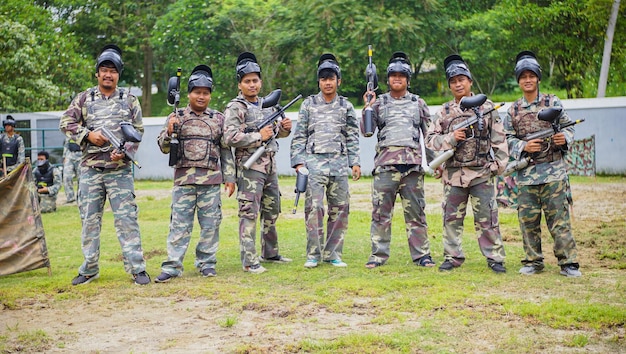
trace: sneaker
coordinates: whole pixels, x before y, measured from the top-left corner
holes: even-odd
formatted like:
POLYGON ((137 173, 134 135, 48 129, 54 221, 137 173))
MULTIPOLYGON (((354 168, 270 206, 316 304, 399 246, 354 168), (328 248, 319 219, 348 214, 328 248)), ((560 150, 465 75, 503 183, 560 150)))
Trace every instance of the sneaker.
POLYGON ((165 272, 163 272, 156 277, 158 278, 155 278, 155 283, 164 283, 170 281, 171 279, 176 277, 176 276, 169 274, 165 272))
POLYGON ((146 271, 142 271, 142 272, 135 274, 133 274, 134 281, 136 285, 145 285, 149 284, 151 280, 150 277, 146 271))
POLYGON ((580 277, 583 275, 582 274, 576 266, 572 265, 565 265, 561 267, 561 269, 560 274, 565 276, 568 277, 580 277))
POLYGON ((254 264, 256 265, 248 266, 244 266, 243 268, 244 272, 248 272, 256 274, 259 274, 264 272, 267 270, 263 266, 259 264, 254 264))
POLYGON ((348 265, 340 259, 335 259, 333 260, 327 261, 327 262, 336 267, 347 267, 348 265))
POLYGON ((96 275, 91 276, 87 276, 79 274, 72 280, 72 284, 73 286, 87 284, 94 280, 99 278, 99 273, 94 274, 96 275))
POLYGON ((203 277, 214 277, 218 274, 216 274, 216 270, 213 268, 205 268, 199 273, 201 273, 203 277))
POLYGON ((543 267, 536 266, 532 265, 526 265, 520 269, 519 272, 521 274, 527 275, 531 275, 539 273, 543 271, 543 267))
POLYGON ((307 268, 314 268, 318 266, 318 260, 314 259, 309 259, 305 262, 304 267, 307 268))
POLYGON ((488 266, 493 272, 498 273, 506 273, 506 269, 502 262, 498 262, 488 261, 488 266))
POLYGON ((260 262, 271 263, 279 263, 279 264, 292 262, 292 259, 288 258, 285 257, 281 255, 278 255, 270 258, 266 258, 260 257, 259 256, 260 262))
POLYGON ((449 260, 445 260, 439 267, 439 271, 450 271, 454 268, 455 268, 454 264, 449 260))

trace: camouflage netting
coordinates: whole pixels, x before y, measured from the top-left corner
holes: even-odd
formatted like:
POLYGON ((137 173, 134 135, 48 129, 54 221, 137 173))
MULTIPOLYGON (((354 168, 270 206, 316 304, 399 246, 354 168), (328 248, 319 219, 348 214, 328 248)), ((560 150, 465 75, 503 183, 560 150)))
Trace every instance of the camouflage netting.
POLYGON ((6 177, 0 180, 0 276, 37 269, 50 266, 42 221, 37 198, 30 160, 26 159, 25 163, 21 164, 6 177))
MULTIPOLYGON (((574 141, 569 151, 565 156, 565 160, 567 164, 568 175, 595 176, 596 172, 595 167, 595 135, 592 135, 591 137, 574 141)), ((497 201, 500 207, 517 208, 517 196, 518 190, 514 175, 504 177, 498 175, 497 182, 497 201)))

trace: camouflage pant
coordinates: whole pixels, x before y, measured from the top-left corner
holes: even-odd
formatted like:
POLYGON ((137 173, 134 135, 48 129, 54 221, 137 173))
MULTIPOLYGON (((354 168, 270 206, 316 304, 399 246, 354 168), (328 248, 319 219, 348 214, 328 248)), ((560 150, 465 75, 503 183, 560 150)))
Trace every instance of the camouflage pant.
POLYGON ((529 265, 543 266, 543 258, 541 243, 541 217, 542 209, 548 229, 554 241, 554 254, 558 260, 558 265, 576 264, 577 252, 576 245, 571 230, 571 225, 569 211, 570 201, 568 197, 568 181, 559 181, 545 184, 528 186, 519 186, 518 205, 518 216, 523 239, 526 257, 521 263, 529 265))
POLYGON ((391 224, 396 197, 399 193, 402 200, 408 242, 411 258, 414 262, 426 255, 430 255, 430 247, 427 232, 427 226, 425 212, 424 175, 413 171, 409 173, 393 172, 382 172, 374 175, 372 197, 373 206, 371 228, 372 253, 369 257, 369 261, 385 263, 390 256, 391 224))
POLYGON ((305 207, 307 238, 307 259, 324 260, 328 261, 342 258, 344 239, 348 224, 349 206, 349 189, 347 176, 327 176, 314 174, 309 176, 306 194, 305 207), (328 207, 327 234, 326 242, 324 239, 324 195, 326 195, 328 207))
POLYGON ((48 194, 38 194, 39 202, 39 206, 42 213, 56 212, 56 205, 57 195, 52 196, 48 194))
POLYGON ((80 151, 76 152, 72 152, 68 153, 64 160, 63 169, 63 180, 66 197, 67 202, 71 202, 75 200, 74 185, 73 181, 74 177, 79 178, 79 170, 81 155, 80 151))
POLYGON ((100 238, 103 211, 107 195, 114 215, 114 224, 121 247, 125 271, 131 274, 136 274, 145 270, 145 262, 141 242, 139 226, 137 221, 138 213, 138 208, 135 201, 133 176, 130 167, 116 170, 103 169, 81 166, 80 171, 81 176, 79 184, 78 202, 82 225, 82 233, 81 238, 84 261, 79 270, 80 274, 90 276, 99 272, 100 238))
POLYGON ((199 241, 196 247, 196 256, 195 265, 200 271, 206 268, 215 268, 219 237, 219 227, 222 219, 221 208, 220 185, 185 185, 173 187, 172 196, 170 230, 167 240, 168 260, 162 263, 162 271, 175 276, 180 276, 183 272, 183 259, 189 245, 194 222, 194 215, 197 208, 197 217, 201 228, 199 241))
POLYGON ((278 236, 275 225, 280 212, 280 194, 277 174, 274 172, 267 174, 252 170, 239 170, 237 182, 238 187, 239 219, 239 227, 241 259, 243 266, 248 266, 258 264, 259 260, 257 256, 255 243, 256 237, 256 223, 260 213, 261 235, 261 253, 264 258, 270 258, 278 255, 278 236))
POLYGON ((468 200, 470 200, 474 217, 474 227, 478 235, 478 242, 481 252, 487 259, 497 262, 504 262, 505 252, 499 226, 497 204, 493 179, 467 188, 444 185, 443 220, 443 234, 444 258, 450 261, 456 266, 460 266, 466 259, 461 245, 468 200))

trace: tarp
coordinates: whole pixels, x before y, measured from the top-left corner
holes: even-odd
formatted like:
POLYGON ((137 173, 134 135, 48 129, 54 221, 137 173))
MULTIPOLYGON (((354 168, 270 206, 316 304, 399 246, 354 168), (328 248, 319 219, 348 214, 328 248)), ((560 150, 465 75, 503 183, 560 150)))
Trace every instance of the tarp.
POLYGON ((26 159, 24 163, 20 165, 7 176, 0 180, 0 276, 27 271, 50 266, 43 225, 39 208, 30 160, 26 159))

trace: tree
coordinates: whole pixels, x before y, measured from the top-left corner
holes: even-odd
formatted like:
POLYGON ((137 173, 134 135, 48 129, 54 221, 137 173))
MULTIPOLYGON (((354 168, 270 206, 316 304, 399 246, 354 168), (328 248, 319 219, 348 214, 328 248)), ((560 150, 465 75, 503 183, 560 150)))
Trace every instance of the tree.
POLYGON ((620 4, 620 0, 614 0, 607 28, 605 41, 600 76, 598 86, 598 90, 597 97, 605 97, 611 55, 613 39, 620 4))

